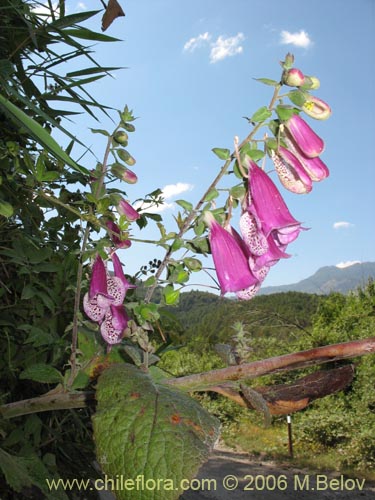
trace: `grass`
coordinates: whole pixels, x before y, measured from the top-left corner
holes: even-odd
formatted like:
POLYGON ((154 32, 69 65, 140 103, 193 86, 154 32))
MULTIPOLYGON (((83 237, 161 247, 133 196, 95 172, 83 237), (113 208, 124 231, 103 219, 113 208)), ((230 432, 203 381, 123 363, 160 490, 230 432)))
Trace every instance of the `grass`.
POLYGON ((266 461, 287 462, 290 466, 300 468, 305 468, 316 471, 337 471, 350 477, 354 477, 363 478, 369 481, 375 481, 375 470, 361 470, 342 467, 338 459, 340 455, 338 450, 334 448, 328 449, 308 447, 305 443, 300 443, 294 437, 293 444, 293 459, 289 454, 287 422, 280 419, 270 427, 264 427, 260 419, 258 423, 255 418, 250 419, 243 419, 237 424, 224 429, 222 435, 222 439, 227 446, 236 450, 245 452, 259 459, 266 461))

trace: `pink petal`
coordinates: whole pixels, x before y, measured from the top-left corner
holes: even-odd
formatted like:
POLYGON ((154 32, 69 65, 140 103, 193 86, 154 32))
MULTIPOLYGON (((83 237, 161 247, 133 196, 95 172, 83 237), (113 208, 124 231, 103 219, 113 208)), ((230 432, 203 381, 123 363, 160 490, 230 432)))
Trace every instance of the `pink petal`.
POLYGON ((278 154, 273 152, 272 156, 271 156, 277 173, 281 182, 285 188, 294 193, 299 194, 305 194, 311 191, 312 187, 311 179, 304 169, 303 166, 297 157, 290 151, 284 147, 280 146, 278 150, 278 154))
POLYGON ((283 199, 275 185, 268 175, 253 162, 250 160, 249 177, 249 182, 252 200, 252 204, 248 206, 248 210, 259 219, 263 233, 267 238, 272 231, 284 229, 290 227, 294 229, 301 225, 290 213, 283 199))
POLYGON ((124 285, 121 279, 115 276, 107 279, 108 292, 113 299, 113 304, 114 306, 118 306, 122 305, 125 298, 126 292, 125 286, 124 285))
POLYGON ((311 128, 299 115, 294 115, 284 124, 289 132, 292 139, 297 148, 302 151, 303 154, 310 158, 318 156, 324 151, 324 142, 311 128))
POLYGON ((240 245, 232 235, 219 224, 208 211, 204 217, 210 229, 209 239, 213 258, 218 279, 222 293, 231 292, 235 292, 239 290, 245 289, 257 282, 256 278, 252 274, 249 267, 247 257, 240 245))
POLYGON ((98 293, 107 294, 107 284, 106 269, 103 261, 99 255, 97 255, 92 268, 92 272, 89 293, 91 299, 98 293))

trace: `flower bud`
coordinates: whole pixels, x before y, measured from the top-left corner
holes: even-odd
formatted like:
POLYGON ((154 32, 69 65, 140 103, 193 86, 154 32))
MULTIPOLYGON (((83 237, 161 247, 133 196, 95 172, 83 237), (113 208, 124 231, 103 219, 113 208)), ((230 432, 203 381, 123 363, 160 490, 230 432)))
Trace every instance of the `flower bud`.
POLYGON ((122 145, 126 145, 128 141, 128 134, 124 131, 120 130, 116 132, 113 138, 115 142, 122 145))
POLYGON ((131 170, 124 166, 119 163, 116 163, 111 166, 111 170, 112 174, 116 176, 118 178, 130 184, 132 184, 136 183, 138 179, 135 173, 131 171, 131 170))
POLYGON ((296 68, 293 68, 283 73, 283 83, 289 86, 295 87, 299 87, 304 84, 305 79, 303 74, 300 70, 296 68))
POLYGON ((309 116, 316 119, 320 120, 324 120, 329 118, 332 112, 330 107, 327 103, 322 100, 318 98, 313 96, 309 96, 309 97, 302 106, 303 111, 309 116))
POLYGON ((122 199, 117 206, 117 210, 119 214, 124 215, 127 219, 129 221, 134 221, 138 219, 139 219, 140 215, 138 211, 133 208, 128 202, 122 199))
POLYGON ((134 172, 129 169, 125 169, 125 171, 122 177, 122 179, 126 182, 130 184, 135 184, 138 180, 137 176, 134 172))
POLYGON ((315 90, 319 88, 320 86, 320 81, 317 77, 313 76, 309 76, 305 75, 305 78, 304 83, 302 87, 305 90, 315 90))

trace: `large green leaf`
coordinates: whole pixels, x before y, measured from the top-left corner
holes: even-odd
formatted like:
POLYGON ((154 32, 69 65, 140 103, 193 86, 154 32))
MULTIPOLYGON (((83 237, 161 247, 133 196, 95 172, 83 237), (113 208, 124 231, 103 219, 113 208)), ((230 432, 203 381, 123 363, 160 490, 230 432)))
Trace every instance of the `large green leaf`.
POLYGON ((184 479, 192 479, 196 474, 201 464, 206 460, 218 434, 218 421, 210 415, 194 400, 185 394, 157 383, 150 376, 133 365, 117 364, 106 369, 99 378, 96 392, 97 410, 93 417, 93 424, 96 447, 97 459, 108 478, 115 479, 121 477, 135 481, 140 476, 151 485, 159 481, 159 488, 122 489, 115 492, 117 500, 176 500, 182 492, 180 483, 184 479))
POLYGON ((81 173, 88 174, 87 170, 80 166, 65 152, 45 129, 37 122, 12 103, 2 95, 0 93, 0 106, 7 115, 20 126, 24 127, 30 135, 36 141, 58 159, 62 161, 74 169, 81 172, 81 173))

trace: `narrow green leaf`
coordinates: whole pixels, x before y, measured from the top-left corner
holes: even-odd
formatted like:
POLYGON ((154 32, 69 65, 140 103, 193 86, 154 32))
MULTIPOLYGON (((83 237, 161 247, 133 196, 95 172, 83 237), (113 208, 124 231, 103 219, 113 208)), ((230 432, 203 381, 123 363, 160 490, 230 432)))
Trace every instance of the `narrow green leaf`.
POLYGON ((82 22, 94 16, 100 12, 100 9, 95 11, 89 11, 68 15, 62 17, 52 22, 45 27, 47 31, 51 31, 60 30, 74 25, 82 22))
POLYGON ((89 172, 84 168, 80 166, 65 152, 45 129, 37 122, 0 94, 0 106, 7 115, 20 126, 24 127, 33 138, 35 140, 57 158, 79 172, 89 175, 89 172))
POLYGON ((221 148, 213 148, 212 150, 215 155, 222 160, 228 160, 230 157, 230 151, 229 149, 221 148))
POLYGON ((95 134, 101 134, 108 137, 110 136, 110 133, 103 129, 98 129, 90 128, 91 132, 95 134))
POLYGON ((90 30, 85 28, 80 27, 75 29, 64 29, 64 34, 77 38, 82 39, 95 41, 106 42, 112 42, 121 41, 120 39, 116 38, 96 32, 90 30))
POLYGON ((59 371, 55 368, 49 365, 42 363, 38 363, 29 367, 23 371, 20 375, 20 379, 26 379, 31 380, 42 383, 57 383, 61 382, 63 378, 59 371))
POLYGON ((99 66, 101 67, 92 67, 80 70, 67 73, 66 77, 72 78, 71 77, 83 76, 91 74, 100 73, 104 72, 107 73, 112 71, 116 71, 122 69, 121 67, 105 67, 99 66))
POLYGON ((265 78, 256 78, 255 80, 260 82, 266 85, 277 87, 275 86, 279 85, 279 82, 276 81, 271 79, 265 78))
MULTIPOLYGON (((120 477, 133 478, 143 476, 145 483, 163 480, 164 484, 159 488, 142 489, 142 500, 176 500, 182 493, 181 480, 194 478, 201 464, 206 461, 218 434, 218 421, 189 396, 180 391, 174 390, 153 380, 150 375, 132 365, 121 363, 112 366, 105 370, 99 378, 97 385, 96 397, 97 403, 96 412, 92 418, 97 458, 105 474, 112 478, 120 477)), ((129 492, 124 489, 116 492, 118 500, 140 499, 139 491, 129 492)))
POLYGON ((265 106, 264 106, 260 108, 252 115, 251 120, 253 122, 260 122, 265 120, 272 116, 272 112, 265 106))

